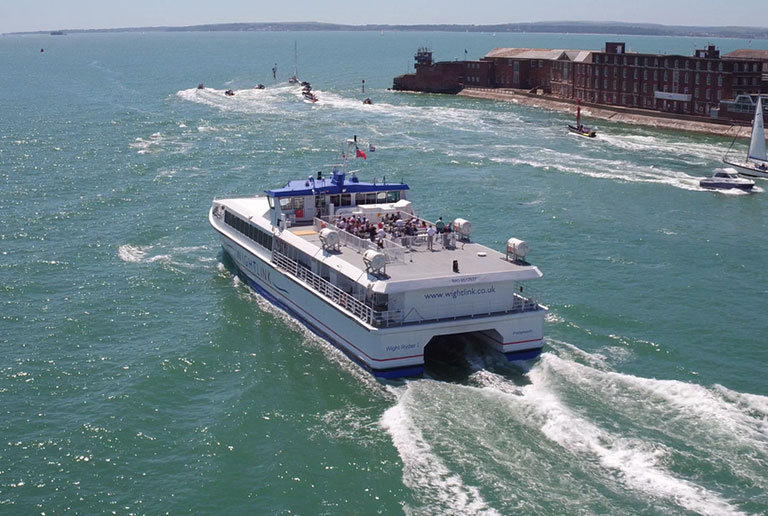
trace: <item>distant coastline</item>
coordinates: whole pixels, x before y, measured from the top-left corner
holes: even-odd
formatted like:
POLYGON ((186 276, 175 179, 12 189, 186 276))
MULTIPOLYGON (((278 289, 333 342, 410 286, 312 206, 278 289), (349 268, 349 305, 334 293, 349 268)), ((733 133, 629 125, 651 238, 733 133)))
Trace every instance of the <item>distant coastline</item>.
MULTIPOLYGON (((614 22, 591 22, 563 21, 555 22, 513 23, 486 25, 434 24, 402 25, 351 25, 311 22, 248 23, 234 23, 181 26, 135 27, 103 29, 60 29, 55 31, 69 34, 86 33, 148 32, 199 32, 222 31, 256 32, 273 31, 396 31, 514 33, 563 33, 699 37, 753 39, 768 39, 768 27, 740 27, 734 26, 706 27, 614 22)), ((47 30, 3 33, 7 35, 51 34, 51 29, 47 30)))

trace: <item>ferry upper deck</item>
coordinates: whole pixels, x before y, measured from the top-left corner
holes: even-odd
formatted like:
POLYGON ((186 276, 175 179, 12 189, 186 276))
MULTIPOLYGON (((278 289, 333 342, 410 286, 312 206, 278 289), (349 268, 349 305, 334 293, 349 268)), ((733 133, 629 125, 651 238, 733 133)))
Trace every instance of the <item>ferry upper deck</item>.
MULTIPOLYGON (((335 224, 347 217, 321 217, 274 232, 276 237, 314 259, 323 262, 351 279, 361 282, 373 281, 387 285, 380 287, 390 293, 409 289, 414 280, 425 286, 459 286, 466 283, 481 283, 491 281, 520 281, 540 278, 542 274, 537 267, 524 261, 518 256, 506 254, 469 240, 452 221, 445 226, 454 226, 448 234, 435 233, 429 250, 429 226, 434 224, 401 211, 401 216, 416 219, 419 227, 413 235, 395 237, 392 231, 379 232, 374 239, 358 237, 335 224), (366 262, 366 253, 371 256, 370 250, 383 256, 383 262, 372 268, 370 261, 366 262), (323 230, 336 233, 334 242, 323 241, 323 230)), ((227 207, 253 221, 255 213, 269 221, 268 197, 227 199, 227 207)), ((394 204, 370 205, 376 212, 398 212, 394 204)), ((379 227, 379 216, 371 223, 379 227)))

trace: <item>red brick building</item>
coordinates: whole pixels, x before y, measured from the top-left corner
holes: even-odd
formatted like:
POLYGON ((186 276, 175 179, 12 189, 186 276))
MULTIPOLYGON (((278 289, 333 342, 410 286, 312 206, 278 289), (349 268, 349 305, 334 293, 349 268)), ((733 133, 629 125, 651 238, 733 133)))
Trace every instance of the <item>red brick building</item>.
POLYGON ((417 53, 416 78, 407 80, 408 74, 395 79, 394 89, 453 92, 465 87, 485 87, 536 90, 566 99, 581 99, 590 103, 640 108, 670 113, 707 117, 749 118, 753 112, 757 94, 768 93, 768 51, 738 50, 724 56, 712 45, 689 56, 627 52, 624 42, 607 42, 603 51, 548 49, 495 48, 479 61, 431 63, 431 51, 428 66, 423 55, 421 64, 417 53), (398 87, 404 84, 417 87, 398 87))
MULTIPOLYGON (((433 93, 457 93, 464 87, 465 77, 468 62, 463 61, 443 62, 433 62, 432 53, 428 48, 420 48, 415 55, 415 74, 406 74, 394 78, 393 85, 393 90, 410 91, 417 91, 433 93)), ((484 85, 480 83, 471 84, 476 87, 484 85)))

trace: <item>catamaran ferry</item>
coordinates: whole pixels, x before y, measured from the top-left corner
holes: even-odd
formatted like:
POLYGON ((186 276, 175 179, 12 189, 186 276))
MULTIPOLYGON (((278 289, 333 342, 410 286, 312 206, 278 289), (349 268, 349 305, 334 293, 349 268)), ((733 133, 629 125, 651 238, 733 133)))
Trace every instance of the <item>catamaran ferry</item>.
POLYGON ((347 170, 348 156, 365 156, 354 137, 342 150, 342 164, 335 167, 328 178, 319 171, 316 177, 291 181, 283 187, 265 191, 265 195, 214 200, 208 215, 211 226, 219 233, 224 249, 252 288, 320 335, 377 377, 390 378, 420 375, 423 371, 425 351, 432 343, 445 345, 446 336, 468 334, 489 344, 512 360, 533 358, 541 354, 546 307, 537 302, 525 282, 543 276, 537 267, 525 261, 529 248, 525 241, 510 237, 505 254, 472 241, 472 223, 460 218, 448 223, 426 221, 417 216, 407 198, 408 185, 381 180, 359 181, 356 172, 347 170))

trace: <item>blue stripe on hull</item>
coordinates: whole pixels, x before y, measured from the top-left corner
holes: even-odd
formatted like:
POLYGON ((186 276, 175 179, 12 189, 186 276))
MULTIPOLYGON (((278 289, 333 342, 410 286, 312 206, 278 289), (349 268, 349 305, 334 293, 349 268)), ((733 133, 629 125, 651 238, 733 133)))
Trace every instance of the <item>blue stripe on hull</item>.
MULTIPOLYGON (((423 365, 411 366, 387 369, 376 369, 372 368, 366 363, 362 361, 345 347, 318 328, 273 295, 239 268, 234 259, 232 259, 232 263, 240 276, 245 279, 247 284, 271 303, 281 309, 287 312, 316 335, 325 340, 341 351, 354 362, 369 372, 374 376, 379 378, 392 379, 414 376, 418 376, 423 374, 423 365)), ((222 247, 226 255, 228 255, 226 248, 222 247)))
POLYGON ((519 351, 505 353, 506 356, 509 362, 510 361, 526 360, 536 358, 540 356, 542 352, 542 348, 536 348, 534 349, 530 349, 519 351))

